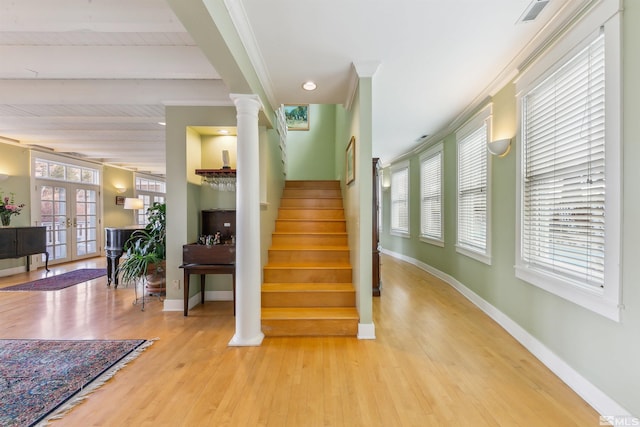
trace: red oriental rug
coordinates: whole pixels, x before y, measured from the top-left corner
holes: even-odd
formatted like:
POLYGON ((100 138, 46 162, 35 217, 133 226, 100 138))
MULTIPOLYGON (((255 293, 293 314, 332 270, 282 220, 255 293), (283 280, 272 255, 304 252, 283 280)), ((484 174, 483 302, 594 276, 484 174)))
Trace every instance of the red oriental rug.
POLYGON ((109 379, 121 368, 134 359, 153 342, 141 339, 117 340, 70 340, 66 341, 34 340, 4 340, 0 341, 0 426, 32 426, 46 424, 47 420, 60 418, 74 406, 87 398, 90 393, 109 379))

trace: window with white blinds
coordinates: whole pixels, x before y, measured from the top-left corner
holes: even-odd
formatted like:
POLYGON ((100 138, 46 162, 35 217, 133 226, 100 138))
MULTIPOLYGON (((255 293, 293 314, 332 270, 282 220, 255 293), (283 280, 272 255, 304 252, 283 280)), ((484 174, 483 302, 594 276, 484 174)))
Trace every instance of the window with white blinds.
POLYGON ((617 322, 620 317, 621 290, 620 277, 621 239, 621 131, 622 127, 621 56, 621 16, 617 1, 603 0, 515 80, 520 110, 520 129, 517 196, 516 277, 617 322))
POLYGON ((483 121, 481 125, 458 141, 458 174, 457 197, 457 245, 459 250, 475 253, 485 256, 489 256, 487 237, 488 211, 488 187, 487 182, 488 156, 486 147, 488 131, 487 122, 483 121))
POLYGON ((604 35, 601 35, 539 85, 526 94, 522 100, 523 122, 523 169, 522 254, 523 261, 539 269, 575 280, 589 286, 604 287, 605 229, 605 74, 604 35))
POLYGON ((426 241, 441 245, 443 241, 443 217, 442 212, 443 208, 442 179, 443 145, 440 143, 435 146, 424 153, 420 158, 421 205, 421 232, 420 237, 426 241))
POLYGON ((408 162, 392 167, 391 172, 391 232, 396 234, 405 235, 409 235, 409 165, 408 162))

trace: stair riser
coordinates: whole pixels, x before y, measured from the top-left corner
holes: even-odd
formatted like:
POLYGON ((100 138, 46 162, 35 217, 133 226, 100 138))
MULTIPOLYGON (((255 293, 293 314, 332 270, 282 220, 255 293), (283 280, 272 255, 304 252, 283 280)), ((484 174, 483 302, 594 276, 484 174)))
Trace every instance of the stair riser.
POLYGON ((309 208, 342 208, 343 206, 341 198, 329 198, 325 199, 315 198, 281 198, 281 207, 309 208))
POLYGON ((314 189, 340 189, 340 182, 334 180, 322 181, 297 181, 285 181, 285 189, 303 188, 314 189))
POLYGON ((352 272, 350 268, 346 269, 302 269, 280 268, 265 268, 263 279, 265 283, 352 283, 352 272))
POLYGON ((336 292, 322 291, 318 292, 310 291, 301 292, 291 291, 284 291, 270 292, 262 291, 262 307, 351 307, 355 306, 355 291, 336 292))
POLYGON ((284 198, 341 198, 342 194, 340 189, 284 189, 282 196, 284 198))
POLYGON ((311 234, 307 235, 303 234, 298 235, 294 234, 273 234, 272 239, 272 245, 275 246, 283 245, 316 246, 345 246, 349 243, 346 234, 326 235, 315 235, 311 234))
POLYGON ((280 219, 305 219, 309 220, 318 219, 344 219, 344 209, 300 209, 290 208, 288 209, 280 209, 278 217, 280 219))
POLYGON ((275 230, 277 232, 297 232, 301 233, 318 232, 346 232, 346 225, 345 221, 287 221, 277 220, 275 230))
POLYGON ((269 250, 269 263, 316 263, 320 264, 333 263, 349 263, 350 259, 350 255, 348 250, 335 250, 337 251, 327 250, 324 251, 320 250, 269 250))
POLYGON ((338 319, 322 320, 314 319, 276 320, 272 319, 266 320, 262 319, 262 330, 265 336, 356 336, 358 329, 358 320, 344 319, 338 319))

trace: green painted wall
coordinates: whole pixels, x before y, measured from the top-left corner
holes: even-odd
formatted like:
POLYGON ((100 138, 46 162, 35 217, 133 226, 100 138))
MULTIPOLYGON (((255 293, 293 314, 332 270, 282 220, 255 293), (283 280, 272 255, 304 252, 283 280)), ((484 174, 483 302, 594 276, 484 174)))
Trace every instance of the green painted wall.
MULTIPOLYGON (((444 185, 445 247, 441 248, 419 241, 419 171, 418 154, 410 157, 410 239, 389 235, 390 190, 383 190, 383 232, 380 240, 384 249, 399 253, 427 264, 453 277, 499 310, 527 331, 581 375, 632 414, 640 415, 640 364, 637 359, 640 352, 640 242, 640 193, 637 188, 640 178, 640 120, 640 78, 640 51, 636 46, 640 36, 640 2, 627 0, 624 4, 623 31, 623 153, 623 212, 622 291, 624 307, 619 324, 520 280, 515 277, 516 156, 513 149, 505 158, 491 158, 491 231, 493 261, 491 267, 456 253, 454 245, 456 240, 455 218, 456 206, 456 142, 453 133, 444 137, 444 185)), ((516 101, 514 84, 508 84, 493 97, 494 136, 501 132, 514 135, 516 131, 516 101)))
POLYGON ((309 131, 288 131, 287 136, 287 180, 326 180, 335 179, 335 166, 334 161, 336 146, 336 106, 331 104, 324 105, 310 104, 309 109, 309 131))

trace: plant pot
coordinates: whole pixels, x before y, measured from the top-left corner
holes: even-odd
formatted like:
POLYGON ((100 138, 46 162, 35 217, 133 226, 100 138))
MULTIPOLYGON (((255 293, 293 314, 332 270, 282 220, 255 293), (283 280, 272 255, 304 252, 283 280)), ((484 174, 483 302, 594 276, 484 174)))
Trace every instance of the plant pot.
POLYGON ((166 292, 166 261, 163 261, 159 264, 153 264, 148 266, 147 270, 147 274, 145 277, 145 286, 147 294, 157 294, 164 295, 166 292))

